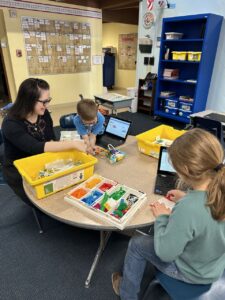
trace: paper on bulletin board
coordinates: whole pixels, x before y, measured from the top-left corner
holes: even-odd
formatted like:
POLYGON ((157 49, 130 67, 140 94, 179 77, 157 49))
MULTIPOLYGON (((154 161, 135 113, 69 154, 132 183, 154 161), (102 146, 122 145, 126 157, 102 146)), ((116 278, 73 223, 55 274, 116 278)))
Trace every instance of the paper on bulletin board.
POLYGON ((120 34, 119 37, 118 57, 118 68, 121 69, 135 70, 136 68, 137 47, 137 33, 133 33, 129 34, 120 34))
POLYGON ((93 55, 92 57, 92 61, 93 65, 101 65, 102 63, 102 55, 93 55))

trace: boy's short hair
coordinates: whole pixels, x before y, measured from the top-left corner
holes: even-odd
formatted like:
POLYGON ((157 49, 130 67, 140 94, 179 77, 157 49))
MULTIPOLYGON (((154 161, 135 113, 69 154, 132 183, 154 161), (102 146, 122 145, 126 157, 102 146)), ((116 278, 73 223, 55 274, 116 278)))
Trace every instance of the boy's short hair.
POLYGON ((77 112, 82 119, 86 121, 91 121, 95 119, 97 115, 98 109, 96 104, 93 100, 89 99, 82 99, 84 100, 80 100, 77 104, 77 112))

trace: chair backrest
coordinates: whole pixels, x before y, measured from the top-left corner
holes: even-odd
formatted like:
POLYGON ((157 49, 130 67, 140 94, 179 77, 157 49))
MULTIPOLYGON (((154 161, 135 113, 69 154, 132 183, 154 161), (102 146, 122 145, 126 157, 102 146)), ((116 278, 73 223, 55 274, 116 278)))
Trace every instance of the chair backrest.
POLYGON ((210 300, 217 300, 224 299, 225 293, 225 271, 222 277, 212 284, 191 284, 180 281, 170 277, 159 271, 156 272, 156 277, 159 281, 162 286, 167 292, 173 300, 210 300))
POLYGON ((73 120, 73 119, 76 115, 76 113, 72 113, 70 114, 61 116, 59 121, 60 125, 61 128, 70 129, 74 129, 75 127, 73 120))
POLYGON ((216 136, 219 140, 224 147, 224 139, 222 123, 218 121, 204 118, 200 117, 194 117, 192 122, 194 127, 201 128, 208 131, 216 136))

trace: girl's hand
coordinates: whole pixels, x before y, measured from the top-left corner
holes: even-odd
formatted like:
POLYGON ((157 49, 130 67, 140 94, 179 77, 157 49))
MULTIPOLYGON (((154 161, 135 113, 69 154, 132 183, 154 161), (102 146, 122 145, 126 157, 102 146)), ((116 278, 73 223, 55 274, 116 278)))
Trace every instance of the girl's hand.
POLYGON ((171 190, 167 192, 166 198, 176 203, 178 201, 186 195, 186 193, 180 190, 174 189, 175 190, 171 190))
POLYGON ((166 208, 164 204, 161 204, 157 202, 156 202, 152 204, 150 204, 150 207, 154 216, 157 217, 161 215, 165 215, 163 214, 169 215, 171 214, 171 210, 168 208, 166 208))

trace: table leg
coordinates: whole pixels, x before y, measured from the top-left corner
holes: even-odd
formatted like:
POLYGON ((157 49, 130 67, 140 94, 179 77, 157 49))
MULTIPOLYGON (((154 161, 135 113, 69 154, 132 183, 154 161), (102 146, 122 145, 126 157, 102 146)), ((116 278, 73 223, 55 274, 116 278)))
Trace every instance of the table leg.
POLYGON ((89 288, 92 277, 98 264, 100 258, 105 248, 109 238, 112 232, 111 231, 105 232, 107 231, 100 231, 100 241, 99 246, 97 251, 93 262, 87 278, 85 282, 85 287, 88 288, 89 288))

